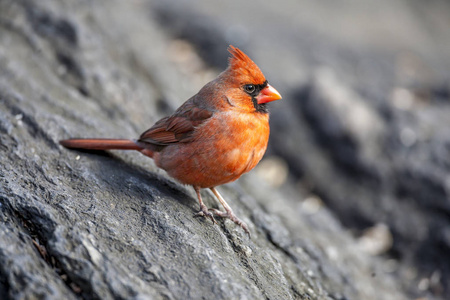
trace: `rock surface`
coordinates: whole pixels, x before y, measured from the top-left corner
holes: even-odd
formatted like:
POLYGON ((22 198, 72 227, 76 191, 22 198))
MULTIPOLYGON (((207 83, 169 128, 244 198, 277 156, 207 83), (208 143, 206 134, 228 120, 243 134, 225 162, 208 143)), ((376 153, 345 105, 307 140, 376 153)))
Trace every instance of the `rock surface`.
MULTIPOLYGON (((449 293, 450 267, 450 201, 449 67, 448 4, 444 1, 418 7, 401 0, 328 7, 314 1, 281 1, 258 6, 256 1, 216 3, 205 1, 135 1, 1 0, 0 5, 0 271, 0 299, 406 299, 445 299, 449 293), (284 95, 283 100, 272 104, 271 143, 268 155, 257 170, 220 189, 237 214, 250 225, 252 240, 229 220, 218 224, 192 217, 199 207, 194 192, 171 179, 149 159, 135 152, 83 152, 64 149, 57 142, 68 137, 135 137, 188 98, 226 66, 226 46, 231 43, 244 49, 259 64, 271 83, 284 95), (414 17, 418 11, 424 14, 420 19, 414 17)), ((212 207, 217 206, 211 194, 204 192, 205 201, 212 207)))

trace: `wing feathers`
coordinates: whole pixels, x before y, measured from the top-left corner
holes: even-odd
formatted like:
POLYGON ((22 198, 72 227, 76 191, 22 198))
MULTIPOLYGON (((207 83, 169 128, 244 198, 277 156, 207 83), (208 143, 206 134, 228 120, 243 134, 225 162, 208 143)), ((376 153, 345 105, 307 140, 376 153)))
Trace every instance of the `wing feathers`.
POLYGON ((157 145, 164 146, 174 143, 183 142, 188 142, 192 140, 196 128, 213 115, 213 111, 203 108, 198 107, 194 104, 194 100, 192 97, 176 111, 172 116, 161 119, 151 128, 142 134, 139 141, 157 145))

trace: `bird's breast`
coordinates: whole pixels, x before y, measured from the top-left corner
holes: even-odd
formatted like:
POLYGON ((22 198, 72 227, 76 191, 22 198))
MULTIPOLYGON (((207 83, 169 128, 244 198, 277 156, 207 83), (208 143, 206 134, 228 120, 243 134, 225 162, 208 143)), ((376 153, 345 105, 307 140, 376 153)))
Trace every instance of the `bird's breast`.
MULTIPOLYGON (((205 163, 217 170, 217 177, 223 177, 223 180, 227 182, 235 180, 243 174, 253 169, 262 158, 266 150, 270 131, 268 121, 268 114, 245 114, 237 115, 231 114, 230 116, 226 116, 215 121, 222 124, 219 128, 225 129, 217 132, 210 132, 211 140, 210 155, 208 155, 211 161, 205 163)), ((214 125, 208 128, 215 128, 214 125)))
POLYGON ((166 148, 162 154, 160 167, 164 169, 173 177, 186 184, 196 185, 203 188, 216 186, 236 180, 243 174, 254 168, 261 159, 266 151, 269 135, 268 114, 254 114, 244 113, 240 114, 232 113, 222 113, 216 115, 196 130, 196 135, 193 141, 189 143, 180 143, 166 148))

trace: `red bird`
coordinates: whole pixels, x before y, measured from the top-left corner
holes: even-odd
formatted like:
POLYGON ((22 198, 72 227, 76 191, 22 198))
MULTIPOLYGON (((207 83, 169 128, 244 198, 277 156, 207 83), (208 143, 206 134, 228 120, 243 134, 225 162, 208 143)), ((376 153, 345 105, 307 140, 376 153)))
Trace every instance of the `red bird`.
POLYGON ((165 170, 168 174, 182 183, 192 185, 196 192, 200 205, 200 210, 196 215, 210 218, 215 224, 214 216, 228 218, 240 226, 249 234, 248 226, 235 215, 230 207, 214 187, 236 180, 243 174, 253 169, 261 159, 266 151, 269 135, 269 114, 265 103, 281 99, 281 95, 268 83, 258 66, 245 54, 231 45, 228 50, 231 54, 228 68, 215 79, 207 84, 195 95, 178 108, 173 115, 161 119, 136 140, 120 139, 71 139, 59 141, 64 147, 78 149, 106 150, 110 149, 136 150, 153 159, 158 167, 165 170), (224 208, 225 212, 214 209, 208 209, 203 202, 200 193, 200 188, 208 188, 212 191, 224 208))

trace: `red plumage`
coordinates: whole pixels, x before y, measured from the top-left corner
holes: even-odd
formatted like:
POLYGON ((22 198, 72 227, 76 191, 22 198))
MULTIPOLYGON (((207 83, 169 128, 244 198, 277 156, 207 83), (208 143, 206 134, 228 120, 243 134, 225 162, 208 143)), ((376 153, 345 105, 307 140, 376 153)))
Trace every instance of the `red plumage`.
POLYGON ((178 108, 175 113, 158 121, 149 129, 142 134, 138 140, 90 139, 70 139, 59 142, 68 148, 103 150, 113 149, 130 150, 137 150, 146 155, 153 158, 157 166, 165 170, 168 174, 182 183, 192 185, 196 191, 200 204, 200 211, 197 215, 209 217, 215 222, 214 215, 229 218, 249 233, 247 225, 235 216, 231 209, 214 187, 236 180, 244 173, 254 168, 264 155, 269 137, 269 115, 266 108, 266 102, 281 99, 280 93, 270 86, 258 66, 245 54, 237 48, 229 46, 230 55, 228 68, 215 79, 207 84, 195 95, 178 108), (227 211, 210 210, 203 204, 200 194, 200 188, 210 188, 227 211))

